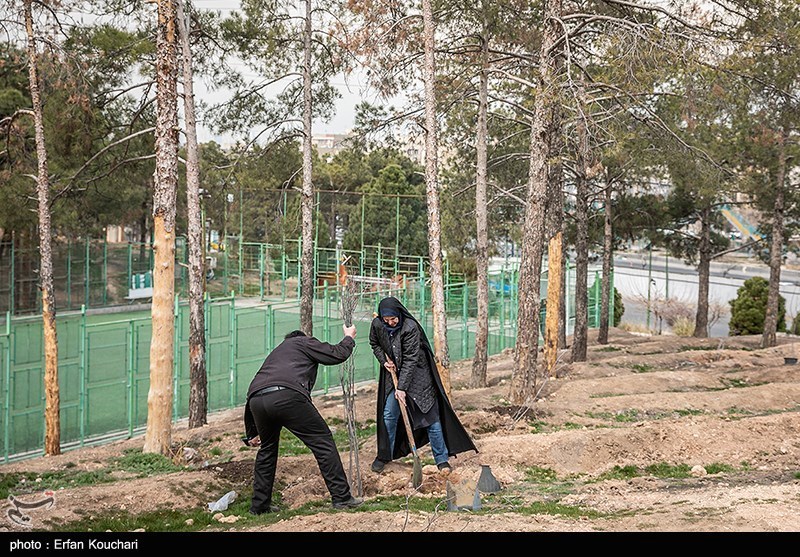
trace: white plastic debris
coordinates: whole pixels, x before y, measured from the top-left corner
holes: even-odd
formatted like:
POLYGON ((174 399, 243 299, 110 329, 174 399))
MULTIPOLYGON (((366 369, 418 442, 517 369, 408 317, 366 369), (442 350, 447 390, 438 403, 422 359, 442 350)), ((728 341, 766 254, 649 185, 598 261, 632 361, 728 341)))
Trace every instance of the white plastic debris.
POLYGON ((227 510, 228 506, 236 500, 237 494, 235 491, 230 491, 224 495, 218 500, 212 503, 208 503, 209 511, 212 512, 223 511, 227 510))

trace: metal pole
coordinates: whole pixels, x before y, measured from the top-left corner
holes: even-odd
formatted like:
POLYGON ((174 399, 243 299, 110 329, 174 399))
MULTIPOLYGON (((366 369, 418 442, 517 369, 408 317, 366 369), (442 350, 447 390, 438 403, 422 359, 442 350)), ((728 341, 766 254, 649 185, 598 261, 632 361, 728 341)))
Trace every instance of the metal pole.
POLYGON ((396 276, 398 269, 399 245, 399 222, 400 218, 399 205, 399 196, 396 196, 396 213, 395 217, 396 223, 395 251, 394 268, 394 272, 396 276))
MULTIPOLYGON (((323 341, 328 342, 329 338, 329 319, 330 315, 329 298, 329 290, 328 281, 325 279, 323 290, 324 299, 323 306, 323 341)), ((324 367, 323 382, 323 388, 325 393, 328 393, 330 384, 330 368, 326 366, 324 367)))
POLYGON ((649 247, 648 279, 647 296, 647 310, 646 314, 647 318, 647 329, 650 330, 651 320, 651 295, 652 273, 652 242, 650 242, 649 247))
MULTIPOLYGON (((10 419, 11 415, 10 410, 11 399, 10 392, 11 394, 10 384, 12 375, 11 372, 11 319, 12 312, 10 310, 6 312, 6 336, 9 340, 5 352, 4 375, 4 419, 3 423, 4 427, 4 459, 7 464, 9 460, 10 444, 10 419)), ((12 240, 12 251, 13 249, 13 238, 12 240)))
POLYGON ((87 359, 86 348, 87 338, 86 305, 82 303, 81 310, 80 332, 79 347, 79 427, 80 447, 84 445, 86 421, 86 369, 87 359))
POLYGON ((107 282, 108 278, 107 255, 107 233, 104 237, 103 250, 103 305, 107 305, 107 282))
POLYGON ((506 346, 505 315, 506 310, 505 295, 505 270, 501 270, 500 275, 500 310, 499 314, 500 336, 500 351, 504 350, 506 346))
MULTIPOLYGON (((361 203, 361 229, 360 242, 362 254, 364 250, 364 244, 365 222, 365 198, 366 197, 362 196, 361 203)), ((362 266, 362 270, 361 274, 363 275, 363 264, 362 266)))
POLYGON ((243 250, 242 252, 243 236, 243 197, 242 188, 240 184, 239 199, 240 210, 238 247, 239 255, 238 267, 239 281, 239 294, 242 295, 244 291, 244 282, 242 260, 243 250))
POLYGON ((136 344, 136 332, 133 319, 129 323, 128 339, 129 343, 127 373, 128 381, 127 386, 128 402, 127 406, 128 422, 128 433, 129 437, 133 437, 134 423, 134 404, 135 398, 134 394, 135 376, 135 371, 134 364, 136 356, 135 348, 136 344))
POLYGON ((665 291, 665 297, 668 301, 669 297, 669 254, 667 250, 666 254, 665 267, 666 282, 665 291))
POLYGON ((85 298, 84 303, 88 308, 90 305, 90 240, 87 236, 85 247, 85 262, 84 266, 85 278, 85 298))
POLYGON ((67 307, 71 309, 71 240, 68 240, 67 251, 67 290, 66 294, 67 300, 67 307))
POLYGON ((259 280, 260 296, 260 300, 263 301, 264 299, 264 288, 265 258, 264 252, 265 248, 264 244, 259 243, 259 280))
POLYGON ((9 306, 12 314, 15 313, 15 246, 15 233, 12 233, 11 252, 11 262, 10 285, 10 302, 9 306))
POLYGON ((462 339, 462 359, 467 358, 469 332, 468 323, 469 286, 466 281, 462 288, 463 297, 462 310, 462 322, 463 326, 462 339))
POLYGON ((236 361, 236 352, 238 343, 237 324, 237 320, 235 314, 235 300, 234 293, 232 290, 230 293, 231 299, 230 301, 229 322, 231 343, 229 349, 229 403, 231 407, 236 406, 236 392, 237 384, 236 361))

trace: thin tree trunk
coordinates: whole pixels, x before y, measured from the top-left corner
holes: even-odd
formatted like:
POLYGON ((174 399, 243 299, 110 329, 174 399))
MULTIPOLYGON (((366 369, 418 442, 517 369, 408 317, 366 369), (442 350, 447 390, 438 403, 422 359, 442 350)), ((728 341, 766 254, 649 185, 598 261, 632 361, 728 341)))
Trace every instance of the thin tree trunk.
POLYGON ((544 17, 544 31, 540 48, 538 88, 534 104, 534 114, 531 129, 529 173, 521 252, 518 288, 517 336, 513 371, 509 398, 514 405, 529 406, 535 398, 540 316, 540 280, 544 235, 544 214, 547 196, 552 123, 557 93, 557 63, 553 49, 562 31, 557 19, 562 13, 562 0, 546 0, 544 17))
POLYGON ((576 314, 572 350, 572 358, 574 362, 586 361, 587 357, 588 331, 588 205, 589 202, 587 170, 589 153, 587 124, 584 117, 579 117, 577 125, 578 147, 576 169, 576 276, 575 299, 576 314))
POLYGON ((711 242, 710 238, 711 230, 711 211, 710 207, 705 207, 701 213, 701 233, 699 249, 698 282, 698 292, 697 307, 695 325, 693 336, 697 338, 706 338, 708 335, 708 316, 709 294, 710 267, 711 257, 711 242))
POLYGON ((785 192, 785 183, 787 162, 785 140, 786 142, 786 132, 782 131, 779 145, 775 200, 774 201, 772 230, 770 250, 770 274, 764 330, 761 343, 761 347, 774 347, 777 343, 777 334, 779 302, 779 288, 782 262, 785 192))
POLYGON ((488 218, 487 205, 487 148, 488 126, 487 122, 488 104, 488 34, 485 24, 482 40, 482 70, 480 75, 479 104, 477 125, 476 158, 476 235, 477 245, 476 256, 477 278, 477 325, 471 383, 471 387, 486 387, 488 344, 488 218))
POLYGON ((158 17, 156 59, 157 81, 157 118, 155 136, 156 165, 153 198, 153 228, 155 257, 153 279, 153 296, 151 308, 152 333, 150 351, 150 383, 147 422, 143 452, 169 455, 171 440, 171 420, 173 393, 174 350, 175 230, 176 197, 178 178, 177 55, 176 0, 158 0, 158 17))
POLYGON ((189 297, 190 319, 189 342, 190 390, 188 428, 200 427, 207 423, 207 374, 205 362, 205 334, 204 311, 205 282, 204 269, 204 239, 202 235, 202 219, 199 194, 200 184, 199 152, 197 136, 193 83, 192 53, 190 48, 188 32, 189 22, 188 15, 184 13, 183 0, 178 0, 177 20, 182 50, 184 112, 185 113, 187 196, 189 278, 189 297))
POLYGON ((300 312, 301 330, 308 335, 313 335, 314 270, 313 216, 312 147, 312 87, 311 62, 312 34, 312 0, 305 0, 304 40, 303 93, 303 125, 304 129, 303 148, 303 175, 301 201, 302 227, 301 284, 301 297, 300 312))
POLYGON ((29 84, 33 108, 33 112, 37 158, 37 185, 39 241, 40 259, 39 277, 42 299, 42 308, 45 366, 44 379, 45 401, 45 442, 44 451, 46 455, 60 455, 60 396, 58 374, 58 353, 55 298, 53 288, 52 239, 50 206, 50 188, 46 146, 45 144, 42 100, 40 95, 36 43, 33 26, 32 0, 24 0, 24 14, 27 39, 29 84))
POLYGON ((424 98, 426 137, 425 146, 425 174, 428 222, 428 237, 432 298, 434 353, 439 374, 447 396, 450 397, 451 385, 449 371, 449 353, 447 343, 447 331, 441 239, 441 232, 438 175, 438 126, 436 114, 435 79, 435 23, 433 15, 432 0, 423 0, 424 48, 424 98))
POLYGON ((602 274, 601 311, 598 338, 598 344, 608 344, 609 330, 610 323, 613 323, 613 315, 610 314, 610 301, 613 294, 612 289, 611 276, 613 264, 613 239, 612 216, 612 183, 610 179, 607 182, 604 194, 604 225, 602 274))

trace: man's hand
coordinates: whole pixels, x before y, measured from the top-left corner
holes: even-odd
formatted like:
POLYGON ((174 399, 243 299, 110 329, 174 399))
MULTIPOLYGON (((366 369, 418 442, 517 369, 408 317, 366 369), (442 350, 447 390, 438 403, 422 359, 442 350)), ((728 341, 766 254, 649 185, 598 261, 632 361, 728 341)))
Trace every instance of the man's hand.
POLYGON ((260 446, 261 442, 260 440, 260 436, 257 435, 249 440, 248 444, 253 447, 260 446))
POLYGON ((355 339, 356 335, 356 329, 355 325, 348 326, 344 325, 343 326, 344 335, 352 338, 355 339))
POLYGON ((388 360, 384 363, 384 367, 390 372, 395 372, 396 374, 396 368, 395 363, 391 360, 386 359, 388 360))
POLYGON ((401 405, 405 406, 406 404, 406 392, 401 390, 396 390, 395 392, 395 396, 401 405))

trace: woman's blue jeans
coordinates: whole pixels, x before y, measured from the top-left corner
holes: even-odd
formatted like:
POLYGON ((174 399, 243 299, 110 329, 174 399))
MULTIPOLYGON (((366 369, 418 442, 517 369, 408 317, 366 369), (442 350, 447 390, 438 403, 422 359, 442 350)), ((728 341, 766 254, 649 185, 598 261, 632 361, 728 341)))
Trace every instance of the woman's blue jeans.
MULTIPOLYGON (((395 442, 398 422, 401 417, 399 401, 395 398, 395 391, 392 391, 387 398, 384 409, 383 417, 388 433, 390 450, 393 451, 395 442)), ((440 420, 427 427, 427 432, 435 462, 437 465, 448 461, 449 457, 440 420)))

